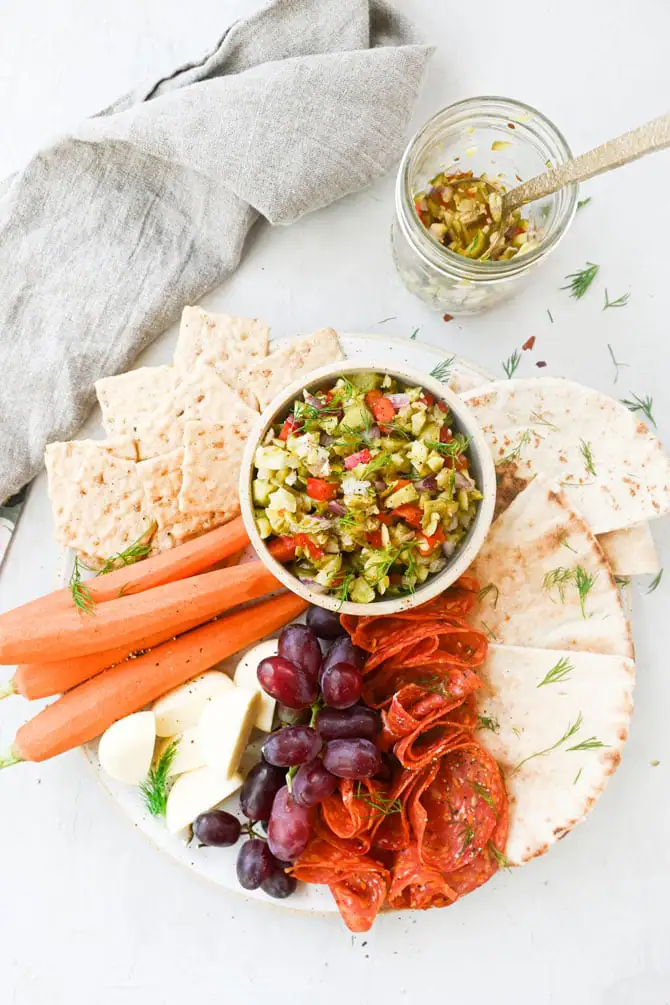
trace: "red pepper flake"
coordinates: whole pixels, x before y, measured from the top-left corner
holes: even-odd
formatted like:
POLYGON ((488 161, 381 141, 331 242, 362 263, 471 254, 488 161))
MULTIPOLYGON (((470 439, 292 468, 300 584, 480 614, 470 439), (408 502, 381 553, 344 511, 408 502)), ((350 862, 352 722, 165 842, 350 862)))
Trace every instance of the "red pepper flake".
POLYGON ((543 368, 547 366, 547 362, 542 360, 536 362, 536 366, 540 368, 543 368))
POLYGON ((533 350, 536 340, 536 336, 531 336, 522 346, 522 350, 526 351, 533 350))
POLYGON ((453 316, 447 313, 446 312, 443 316, 443 321, 445 322, 449 322, 453 320, 453 316))
POLYGON ((507 124, 508 128, 513 129, 513 131, 516 127, 513 123, 509 122, 507 124))

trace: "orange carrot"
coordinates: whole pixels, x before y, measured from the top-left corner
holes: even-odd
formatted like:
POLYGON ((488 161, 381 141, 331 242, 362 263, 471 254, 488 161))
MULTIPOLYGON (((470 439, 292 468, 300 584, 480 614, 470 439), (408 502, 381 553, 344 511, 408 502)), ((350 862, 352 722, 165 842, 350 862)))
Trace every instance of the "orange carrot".
MULTIPOLYGON (((193 539, 173 549, 142 560, 85 583, 94 603, 102 603, 119 597, 122 591, 124 595, 140 593, 152 588, 199 574, 244 548, 249 542, 242 519, 238 517, 223 526, 193 539)), ((33 618, 39 618, 55 609, 74 607, 71 592, 67 587, 24 604, 0 617, 0 632, 15 621, 25 627, 31 625, 33 618)))
POLYGON ((165 630, 175 634, 197 621, 203 622, 222 612, 280 588, 280 584, 260 561, 204 574, 189 579, 163 585, 136 595, 113 600, 97 605, 91 613, 82 612, 75 607, 55 610, 27 626, 12 624, 8 630, 0 623, 0 662, 13 663, 60 659, 81 656, 127 645, 130 649, 139 638, 165 630))
MULTIPOLYGON (((12 679, 0 688, 0 698, 15 694, 19 694, 30 700, 48 697, 63 693, 95 675, 102 670, 115 665, 125 659, 133 652, 148 650, 163 642, 177 634, 171 625, 154 634, 137 640, 130 648, 127 644, 119 647, 78 657, 47 662, 24 664, 17 667, 12 679)), ((204 622, 199 618, 184 628, 179 633, 192 629, 204 622)))
POLYGON ((284 593, 192 631, 139 657, 107 670, 68 692, 19 729, 10 754, 0 760, 0 768, 21 760, 42 761, 94 739, 120 718, 139 710, 168 691, 276 630, 302 612, 307 605, 302 599, 290 593, 284 593))

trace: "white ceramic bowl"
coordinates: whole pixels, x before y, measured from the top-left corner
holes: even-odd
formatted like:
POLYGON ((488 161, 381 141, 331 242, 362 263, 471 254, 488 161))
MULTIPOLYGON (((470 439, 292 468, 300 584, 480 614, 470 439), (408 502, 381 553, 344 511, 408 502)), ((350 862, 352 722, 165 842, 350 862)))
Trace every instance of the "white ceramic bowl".
POLYGON ((239 488, 242 517, 251 542, 259 557, 282 584, 314 605, 341 613, 357 615, 389 615, 421 605, 441 593, 466 571, 482 546, 492 521, 495 502, 496 480, 493 459, 479 426, 472 413, 459 397, 433 377, 407 367, 401 369, 386 366, 383 362, 349 363, 344 360, 320 368, 309 374, 309 379, 294 382, 272 401, 262 414, 256 433, 247 443, 242 462, 239 488), (254 458, 257 447, 263 440, 270 426, 284 418, 305 389, 312 393, 334 382, 338 377, 367 372, 387 374, 410 386, 420 386, 446 403, 455 419, 454 428, 469 437, 470 469, 483 496, 475 518, 464 541, 443 570, 431 577, 411 594, 398 598, 377 600, 369 604, 341 601, 338 597, 313 591, 271 556, 256 527, 251 489, 254 472, 254 458))

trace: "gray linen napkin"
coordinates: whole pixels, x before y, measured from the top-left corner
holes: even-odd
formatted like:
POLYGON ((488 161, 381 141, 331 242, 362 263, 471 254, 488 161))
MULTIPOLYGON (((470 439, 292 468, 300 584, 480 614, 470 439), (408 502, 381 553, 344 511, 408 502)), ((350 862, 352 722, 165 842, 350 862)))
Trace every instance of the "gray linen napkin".
POLYGON ((417 42, 409 22, 379 0, 279 0, 229 30, 209 57, 129 95, 38 154, 11 182, 0 204, 0 501, 17 491, 39 471, 47 441, 72 437, 93 403, 95 380, 122 370, 177 317, 184 304, 194 303, 238 265, 248 230, 260 214, 273 224, 286 224, 372 182, 392 165, 402 151, 408 119, 432 49, 417 42))

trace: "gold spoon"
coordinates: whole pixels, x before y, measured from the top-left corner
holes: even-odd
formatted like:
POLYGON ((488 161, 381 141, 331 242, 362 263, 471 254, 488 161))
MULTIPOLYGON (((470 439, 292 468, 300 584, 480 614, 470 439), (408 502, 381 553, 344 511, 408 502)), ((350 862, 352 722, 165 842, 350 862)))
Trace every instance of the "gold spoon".
POLYGON ((546 197, 568 184, 580 182, 599 174, 615 169, 646 155, 670 146, 670 114, 655 119, 637 128, 607 142, 556 168, 536 176, 513 189, 504 196, 503 210, 505 214, 530 202, 546 197))

